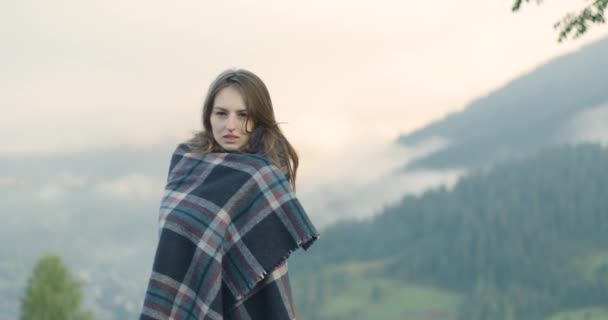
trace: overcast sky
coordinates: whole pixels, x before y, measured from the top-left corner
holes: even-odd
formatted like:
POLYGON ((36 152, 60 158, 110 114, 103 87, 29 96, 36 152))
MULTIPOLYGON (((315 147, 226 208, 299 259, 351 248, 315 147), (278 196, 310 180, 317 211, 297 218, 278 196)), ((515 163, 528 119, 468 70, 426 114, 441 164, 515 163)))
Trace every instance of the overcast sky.
POLYGON ((279 122, 285 123, 282 128, 302 156, 301 177, 308 178, 332 168, 326 164, 348 161, 345 153, 372 151, 391 144, 397 137, 465 106, 468 102, 501 86, 513 78, 556 56, 561 55, 608 34, 608 28, 596 27, 580 40, 558 45, 552 25, 565 13, 583 3, 575 0, 551 0, 540 6, 529 4, 518 14, 511 13, 512 0, 430 1, 387 0, 225 1, 184 0, 177 2, 150 0, 67 0, 45 1, 3 1, 0 10, 0 42, 2 46, 0 64, 0 154, 54 152, 70 150, 85 150, 117 145, 147 145, 181 141, 200 128, 200 108, 207 86, 218 73, 229 67, 245 67, 260 75, 269 87, 279 122))

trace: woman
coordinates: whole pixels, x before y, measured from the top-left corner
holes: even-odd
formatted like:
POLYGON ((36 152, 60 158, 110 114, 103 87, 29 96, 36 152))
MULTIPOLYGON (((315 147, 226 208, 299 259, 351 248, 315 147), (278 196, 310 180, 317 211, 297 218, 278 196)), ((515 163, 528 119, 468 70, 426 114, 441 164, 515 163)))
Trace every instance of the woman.
POLYGON ((319 235, 294 194, 298 158, 296 152, 282 133, 276 121, 270 97, 265 85, 255 74, 243 69, 225 71, 211 84, 204 102, 202 120, 204 129, 187 142, 179 145, 172 156, 166 188, 160 211, 160 237, 140 319, 173 319, 177 320, 212 319, 295 319, 288 278, 286 261, 290 253, 299 247, 307 249, 319 235))

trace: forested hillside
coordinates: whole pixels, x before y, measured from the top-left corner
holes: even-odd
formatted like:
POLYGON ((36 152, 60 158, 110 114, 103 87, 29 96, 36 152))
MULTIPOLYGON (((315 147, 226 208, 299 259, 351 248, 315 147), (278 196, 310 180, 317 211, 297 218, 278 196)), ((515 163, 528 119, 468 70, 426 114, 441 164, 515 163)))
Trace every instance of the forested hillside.
MULTIPOLYGON (((303 258, 297 257, 291 265, 299 308, 303 319, 367 319, 362 312, 353 312, 356 308, 325 308, 329 295, 334 298, 354 290, 351 284, 370 289, 369 296, 359 301, 363 309, 381 301, 382 291, 395 295, 416 286, 441 290, 440 295, 456 295, 458 307, 452 316, 461 320, 492 319, 543 319, 563 310, 608 306, 608 151, 596 145, 580 145, 546 149, 530 158, 503 165, 488 172, 478 172, 460 180, 451 191, 444 188, 427 192, 419 197, 407 196, 399 203, 389 207, 372 219, 363 221, 344 221, 325 230, 320 241, 303 258), (365 281, 379 281, 369 285, 365 281), (334 277, 326 276, 333 271, 334 277)), ((427 319, 423 317, 406 317, 410 319, 427 319)))

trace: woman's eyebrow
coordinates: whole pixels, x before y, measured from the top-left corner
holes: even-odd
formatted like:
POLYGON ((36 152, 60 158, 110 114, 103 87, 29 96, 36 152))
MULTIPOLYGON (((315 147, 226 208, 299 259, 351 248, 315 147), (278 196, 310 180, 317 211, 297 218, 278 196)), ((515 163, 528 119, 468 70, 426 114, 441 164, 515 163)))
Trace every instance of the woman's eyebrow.
MULTIPOLYGON (((214 106, 213 109, 217 109, 223 111, 228 111, 228 109, 220 106, 214 106)), ((248 110, 245 108, 241 109, 235 111, 237 112, 245 112, 248 110)))

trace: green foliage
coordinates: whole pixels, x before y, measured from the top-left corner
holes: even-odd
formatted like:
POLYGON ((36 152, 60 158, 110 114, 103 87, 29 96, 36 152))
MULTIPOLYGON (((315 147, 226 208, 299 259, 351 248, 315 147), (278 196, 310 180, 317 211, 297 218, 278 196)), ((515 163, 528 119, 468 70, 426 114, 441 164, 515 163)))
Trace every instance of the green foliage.
MULTIPOLYGON (((578 13, 569 13, 562 18, 559 22, 555 23, 554 28, 560 30, 558 41, 561 42, 573 33, 572 38, 575 39, 586 33, 586 32, 592 24, 603 24, 606 22, 605 17, 605 11, 608 6, 608 0, 593 0, 591 4, 588 5, 578 13)), ((519 10, 523 2, 530 2, 530 0, 516 0, 511 10, 515 11, 519 10)), ((537 0, 537 4, 542 1, 537 0)))
MULTIPOLYGON (((518 11, 523 3, 525 1, 525 2, 529 2, 529 0, 519 0, 515 0, 514 4, 512 8, 512 11, 518 11)), ((536 0, 537 3, 540 4, 541 0, 536 0)))
POLYGON ((567 15, 560 21, 555 24, 553 28, 561 28, 560 35, 558 41, 562 41, 568 37, 568 35, 575 31, 573 38, 578 38, 585 33, 591 24, 602 24, 606 22, 604 14, 606 9, 608 6, 608 0, 596 0, 591 4, 589 5, 577 14, 571 13, 567 15))
POLYGON ((80 312, 82 300, 81 287, 81 283, 74 278, 68 268, 62 261, 60 257, 55 255, 47 255, 40 258, 39 259, 28 281, 24 297, 21 298, 21 320, 88 320, 92 319, 92 312, 80 312))

